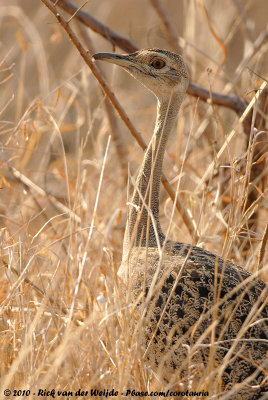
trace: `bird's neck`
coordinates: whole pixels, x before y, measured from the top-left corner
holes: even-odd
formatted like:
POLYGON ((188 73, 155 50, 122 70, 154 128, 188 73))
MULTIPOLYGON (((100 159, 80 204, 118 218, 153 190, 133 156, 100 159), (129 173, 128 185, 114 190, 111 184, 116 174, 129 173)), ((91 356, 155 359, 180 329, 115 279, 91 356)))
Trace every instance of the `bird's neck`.
POLYGON ((147 247, 157 247, 157 242, 162 244, 165 238, 162 232, 159 220, 159 201, 160 183, 162 172, 163 159, 168 137, 177 115, 183 98, 183 94, 173 94, 168 98, 158 101, 156 122, 153 136, 145 153, 144 159, 135 184, 133 195, 128 210, 128 217, 124 241, 124 253, 128 252, 130 248, 138 246, 147 247))

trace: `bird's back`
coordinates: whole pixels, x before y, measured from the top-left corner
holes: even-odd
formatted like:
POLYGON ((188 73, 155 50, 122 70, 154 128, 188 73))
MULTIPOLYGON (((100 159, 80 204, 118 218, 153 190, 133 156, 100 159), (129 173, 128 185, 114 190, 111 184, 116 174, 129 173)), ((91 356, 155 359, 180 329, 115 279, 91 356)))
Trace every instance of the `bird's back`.
POLYGON ((236 265, 198 247, 191 247, 183 243, 168 242, 161 256, 157 248, 133 248, 129 255, 128 262, 122 266, 119 273, 129 285, 131 301, 135 302, 143 294, 143 300, 139 302, 138 309, 144 317, 143 321, 142 338, 146 356, 152 368, 168 383, 179 378, 186 382, 194 364, 194 376, 201 380, 210 372, 211 378, 218 382, 220 389, 225 390, 248 379, 248 383, 234 399, 258 399, 260 394, 268 390, 268 381, 263 382, 267 368, 264 363, 268 353, 268 319, 267 290, 263 281, 236 265), (193 360, 189 369, 189 359, 193 360), (256 387, 250 391, 251 386, 256 387))

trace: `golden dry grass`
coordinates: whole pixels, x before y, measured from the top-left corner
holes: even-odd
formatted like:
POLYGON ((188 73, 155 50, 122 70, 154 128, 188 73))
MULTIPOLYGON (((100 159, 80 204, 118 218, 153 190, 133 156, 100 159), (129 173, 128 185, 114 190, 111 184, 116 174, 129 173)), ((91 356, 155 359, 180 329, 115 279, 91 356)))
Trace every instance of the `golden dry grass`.
MULTIPOLYGON (((135 313, 122 299, 116 273, 120 263, 126 212, 126 178, 128 161, 131 175, 135 175, 143 155, 121 120, 109 118, 102 94, 95 79, 67 38, 65 33, 42 3, 35 0, 6 2, 2 0, 0 34, 1 39, 0 80, 1 187, 0 208, 1 237, 0 314, 1 378, 0 399, 5 388, 32 390, 20 398, 36 399, 38 389, 70 391, 113 388, 121 393, 126 388, 138 390, 161 390, 161 386, 142 362, 141 352, 129 329, 135 313), (110 136, 113 128, 118 134, 124 154, 118 157, 118 148, 110 136)), ((200 234, 199 245, 232 260, 253 272, 257 270, 260 259, 259 253, 268 217, 267 205, 266 166, 254 182, 248 183, 256 134, 250 147, 242 125, 233 111, 203 103, 188 96, 183 105, 178 124, 169 142, 164 170, 176 191, 178 181, 181 198, 197 223, 200 234), (201 181, 232 129, 236 134, 206 181, 201 181), (248 212, 245 207, 247 192, 253 187, 257 194, 257 201, 248 212), (258 212, 252 221, 250 217, 256 206, 258 212)), ((166 11, 172 18, 184 50, 184 56, 190 68, 193 82, 222 93, 237 93, 249 102, 267 75, 267 40, 254 47, 254 43, 265 33, 268 8, 266 0, 239 1, 245 11, 245 16, 236 7, 237 2, 228 0, 228 8, 220 1, 206 1, 210 22, 225 45, 227 59, 223 65, 223 49, 213 36, 201 3, 196 1, 165 2, 166 11)), ((140 46, 170 48, 157 16, 150 3, 117 0, 102 2, 93 0, 85 5, 84 9, 140 46)), ((156 102, 147 91, 123 72, 109 65, 104 67, 109 81, 130 118, 148 143, 153 127, 156 102)), ((175 212, 170 231, 171 238, 189 243, 193 240, 179 214, 175 212)), ((162 190, 160 207, 163 230, 169 226, 173 204, 162 190)), ((89 33, 96 51, 112 51, 110 44, 94 33, 89 33)), ((267 253, 264 253, 262 279, 268 282, 267 253)), ((206 382, 205 389, 213 391, 206 382)))

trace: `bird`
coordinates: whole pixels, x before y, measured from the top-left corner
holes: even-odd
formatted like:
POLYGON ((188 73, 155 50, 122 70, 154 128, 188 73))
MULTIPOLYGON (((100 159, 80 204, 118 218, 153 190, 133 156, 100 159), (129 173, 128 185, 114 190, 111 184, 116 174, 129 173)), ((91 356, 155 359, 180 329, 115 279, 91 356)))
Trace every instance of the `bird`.
POLYGON ((216 393, 230 393, 231 398, 237 400, 251 400, 260 399, 268 390, 268 370, 267 366, 268 350, 268 296, 267 285, 256 275, 228 260, 194 245, 170 240, 162 231, 159 219, 159 199, 163 160, 167 141, 187 91, 190 77, 186 64, 181 56, 167 50, 153 48, 140 50, 130 54, 98 53, 93 55, 94 59, 118 65, 139 81, 157 97, 157 113, 154 131, 146 151, 134 185, 132 197, 128 204, 128 212, 123 244, 122 262, 118 274, 125 286, 125 294, 136 307, 138 311, 144 360, 166 386, 179 381, 183 388, 189 388, 194 383, 200 386, 205 378, 215 387, 216 393))

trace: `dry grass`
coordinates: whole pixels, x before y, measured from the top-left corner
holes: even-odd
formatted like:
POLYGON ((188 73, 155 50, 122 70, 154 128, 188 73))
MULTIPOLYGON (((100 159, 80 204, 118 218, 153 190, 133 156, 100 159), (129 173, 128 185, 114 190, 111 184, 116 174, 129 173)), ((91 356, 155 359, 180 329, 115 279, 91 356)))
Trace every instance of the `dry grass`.
MULTIPOLYGON (((20 398, 36 399, 38 389, 69 391, 113 388, 121 393, 123 389, 154 390, 163 388, 144 365, 136 337, 131 335, 129 327, 136 311, 124 303, 116 273, 120 263, 126 211, 126 162, 128 162, 133 176, 142 160, 142 153, 121 121, 111 115, 94 78, 66 37, 64 32, 41 2, 10 0, 8 5, 0 0, 1 38, 0 82, 1 186, 0 211, 1 235, 0 337, 1 399, 4 389, 31 389, 31 394, 20 398), (115 142, 109 138, 113 129, 121 141, 121 157, 115 142)), ((260 250, 268 216, 267 206, 266 165, 253 182, 249 182, 253 148, 259 139, 263 150, 265 143, 265 134, 252 135, 250 139, 244 134, 242 125, 232 111, 209 105, 188 97, 184 103, 176 130, 169 142, 164 171, 176 190, 179 181, 181 198, 197 223, 200 236, 198 245, 229 258, 253 272, 262 265, 261 277, 268 283, 267 256, 262 245, 261 261, 260 250), (235 135, 210 175, 203 181, 204 174, 233 128, 235 135), (249 189, 257 193, 255 203, 247 204, 249 189)), ((239 2, 228 0, 228 7, 220 1, 207 1, 209 22, 199 1, 165 2, 166 10, 172 17, 178 35, 186 40, 184 52, 194 82, 222 93, 237 93, 249 102, 267 75, 267 40, 257 47, 253 44, 265 31, 268 8, 266 0, 243 1, 244 15, 234 6, 239 2), (226 50, 225 59, 222 45, 213 38, 210 23, 221 38, 226 50)), ((118 0, 105 3, 93 0, 83 8, 142 47, 170 47, 151 3, 118 0)), ((154 124, 155 100, 140 85, 123 72, 109 66, 105 70, 118 98, 134 124, 148 142, 154 124)), ((194 240, 176 212, 171 225, 170 238, 190 243, 194 240)), ((163 190, 161 196, 161 218, 164 232, 169 225, 172 212, 172 203, 163 190)), ((93 33, 92 42, 97 51, 111 50, 111 45, 93 33)))

